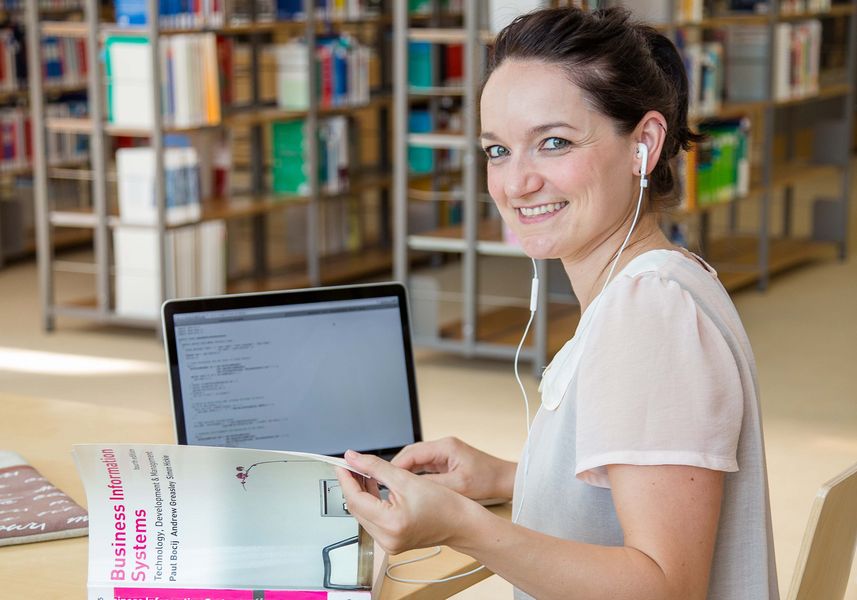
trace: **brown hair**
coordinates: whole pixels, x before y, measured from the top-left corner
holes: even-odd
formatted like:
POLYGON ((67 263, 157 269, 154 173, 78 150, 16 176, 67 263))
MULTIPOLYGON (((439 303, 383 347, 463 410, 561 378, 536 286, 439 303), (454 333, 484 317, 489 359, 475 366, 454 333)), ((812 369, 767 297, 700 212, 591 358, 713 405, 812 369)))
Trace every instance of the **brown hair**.
POLYGON ((688 83, 683 61, 673 43, 652 27, 631 21, 629 12, 622 8, 609 8, 589 12, 576 8, 556 8, 537 11, 520 16, 498 34, 489 61, 487 77, 507 59, 533 60, 560 66, 567 72, 570 80, 581 89, 595 110, 613 120, 618 132, 623 135, 630 134, 648 111, 659 111, 667 122, 666 137, 659 161, 651 175, 650 188, 651 192, 650 209, 661 210, 674 205, 678 202, 670 161, 679 151, 704 138, 688 128, 688 83))

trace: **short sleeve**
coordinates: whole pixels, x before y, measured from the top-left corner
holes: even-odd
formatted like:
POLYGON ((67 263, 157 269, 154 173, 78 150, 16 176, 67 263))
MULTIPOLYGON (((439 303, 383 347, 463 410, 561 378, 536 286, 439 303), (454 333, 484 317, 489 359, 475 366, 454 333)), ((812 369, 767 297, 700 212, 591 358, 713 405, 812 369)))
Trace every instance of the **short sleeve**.
POLYGON ((674 281, 663 278, 656 273, 618 278, 605 293, 593 324, 580 365, 577 385, 576 474, 579 479, 598 487, 609 487, 606 466, 612 464, 655 465, 688 465, 729 472, 738 470, 736 456, 744 404, 741 377, 733 354, 718 326, 699 308, 691 295, 674 281))

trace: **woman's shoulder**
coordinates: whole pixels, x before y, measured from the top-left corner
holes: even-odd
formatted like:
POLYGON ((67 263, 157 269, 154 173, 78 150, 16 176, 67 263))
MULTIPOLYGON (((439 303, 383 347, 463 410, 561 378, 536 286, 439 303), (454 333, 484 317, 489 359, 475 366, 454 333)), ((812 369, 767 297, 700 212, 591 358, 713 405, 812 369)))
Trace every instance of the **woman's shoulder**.
POLYGON ((688 295, 695 303, 708 312, 708 308, 726 307, 734 309, 731 299, 719 280, 715 269, 697 255, 685 250, 656 249, 646 252, 634 258, 622 271, 616 279, 612 303, 635 302, 644 301, 651 296, 650 300, 662 302, 688 295))
POLYGON ((686 251, 666 250, 653 250, 640 255, 631 261, 608 288, 604 302, 606 311, 600 317, 624 325, 623 329, 634 331, 640 330, 649 331, 658 325, 677 331, 682 323, 705 325, 705 329, 720 335, 749 352, 749 342, 738 312, 728 293, 718 279, 716 271, 696 255, 686 251), (640 322, 649 322, 649 327, 640 327, 640 322))

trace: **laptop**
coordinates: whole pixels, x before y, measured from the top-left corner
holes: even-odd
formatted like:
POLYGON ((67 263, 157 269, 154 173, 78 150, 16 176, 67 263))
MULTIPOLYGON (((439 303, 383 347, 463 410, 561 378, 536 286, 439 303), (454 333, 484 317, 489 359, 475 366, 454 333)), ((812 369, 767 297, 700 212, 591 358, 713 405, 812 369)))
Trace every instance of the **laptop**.
POLYGON ((418 409, 406 289, 399 283, 385 283, 166 301, 161 310, 177 440, 181 444, 300 451, 341 457, 348 448, 390 459, 404 446, 422 440, 418 409))

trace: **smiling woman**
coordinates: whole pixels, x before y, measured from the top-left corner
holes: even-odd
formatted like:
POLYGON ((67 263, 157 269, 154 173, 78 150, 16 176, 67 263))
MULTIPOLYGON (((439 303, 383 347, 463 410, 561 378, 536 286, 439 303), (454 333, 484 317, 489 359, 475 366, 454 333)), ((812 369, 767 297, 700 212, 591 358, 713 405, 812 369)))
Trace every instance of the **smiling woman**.
POLYGON ((754 358, 740 319, 713 269, 698 257, 671 245, 658 227, 656 212, 676 199, 669 160, 698 138, 687 126, 687 83, 680 57, 672 43, 652 28, 632 22, 619 8, 595 12, 566 8, 539 11, 518 18, 499 34, 481 100, 482 142, 487 158, 488 188, 501 214, 530 257, 561 260, 583 311, 577 331, 545 370, 541 387, 542 402, 518 466, 487 455, 453 438, 406 447, 391 463, 352 453, 345 455, 350 464, 390 488, 383 501, 343 470, 339 475, 350 509, 384 548, 394 551, 445 543, 474 557, 515 585, 517 598, 758 599, 778 598, 754 358), (513 498, 513 522, 502 521, 470 499, 513 498))

